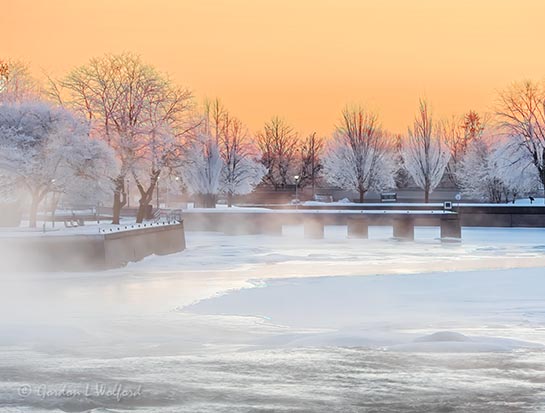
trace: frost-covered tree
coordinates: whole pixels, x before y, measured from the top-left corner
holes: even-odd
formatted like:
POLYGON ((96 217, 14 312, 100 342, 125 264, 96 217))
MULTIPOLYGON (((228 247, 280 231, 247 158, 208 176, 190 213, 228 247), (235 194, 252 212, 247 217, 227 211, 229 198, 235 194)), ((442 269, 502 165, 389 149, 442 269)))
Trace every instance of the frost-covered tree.
POLYGON ((323 169, 323 164, 321 159, 325 148, 325 142, 323 138, 317 136, 315 132, 308 135, 299 145, 298 149, 300 157, 300 167, 298 184, 300 187, 304 187, 310 184, 314 194, 317 179, 318 179, 323 169))
POLYGON ((267 171, 264 165, 260 162, 257 150, 252 144, 247 131, 243 124, 237 118, 231 118, 227 113, 224 120, 225 125, 219 141, 220 153, 223 160, 223 165, 221 177, 221 192, 227 196, 227 202, 229 207, 231 207, 235 195, 244 195, 249 193, 261 182, 267 171))
POLYGON ((545 83, 538 83, 530 81, 515 83, 500 93, 497 111, 497 116, 505 134, 511 138, 509 142, 511 146, 522 148, 528 155, 525 159, 534 166, 538 174, 542 187, 545 188, 545 83))
POLYGON ((457 172, 457 180, 463 194, 471 198, 486 202, 500 203, 507 195, 508 189, 502 179, 500 172, 494 161, 494 150, 489 140, 479 139, 472 142, 468 147, 466 153, 461 160, 457 172))
POLYGON ((257 140, 262 156, 261 160, 267 171, 264 181, 271 185, 276 189, 284 188, 289 184, 294 183, 294 176, 299 173, 299 168, 297 156, 298 136, 294 129, 282 119, 278 117, 273 117, 270 121, 265 124, 263 132, 258 133, 257 140))
POLYGON ((253 144, 246 128, 239 119, 231 116, 229 112, 219 100, 205 101, 203 120, 199 128, 199 135, 191 144, 191 148, 184 157, 185 161, 182 170, 182 177, 189 191, 201 198, 203 206, 214 207, 218 194, 227 196, 228 206, 232 206, 232 202, 235 195, 242 195, 251 192, 261 181, 266 171, 265 167, 261 164, 257 149, 253 144), (198 161, 193 161, 195 156, 198 161), (220 158, 215 155, 219 154, 220 158))
POLYGON ((145 124, 146 132, 140 135, 140 149, 131 166, 130 170, 140 196, 137 214, 137 222, 142 222, 145 218, 147 209, 151 202, 161 174, 168 175, 177 166, 187 140, 198 123, 194 121, 190 115, 191 102, 189 92, 178 88, 166 88, 161 95, 147 101, 146 115, 148 119, 145 124))
POLYGON ((186 122, 191 99, 191 92, 173 86, 165 75, 158 72, 154 67, 143 62, 140 57, 129 53, 110 55, 91 59, 88 63, 73 70, 59 82, 52 82, 51 93, 59 102, 83 115, 91 121, 93 135, 105 141, 115 150, 121 165, 118 175, 112 178, 114 183, 113 212, 113 223, 119 223, 121 209, 126 203, 126 178, 131 175, 136 178, 140 196, 140 210, 144 210, 149 203, 166 158, 165 154, 176 149, 170 144, 177 142, 187 130, 188 126, 186 122))
POLYGON ((514 201, 517 197, 526 196, 536 193, 540 186, 540 181, 538 171, 534 166, 528 152, 525 148, 523 142, 515 143, 514 140, 518 139, 521 141, 525 138, 511 137, 496 140, 496 148, 493 153, 493 161, 500 177, 507 189, 506 203, 509 197, 514 201))
POLYGON ((457 173, 461 162, 471 142, 481 137, 484 131, 484 122, 481 117, 477 112, 470 110, 461 118, 456 116, 449 120, 443 122, 441 129, 443 140, 450 151, 451 156, 446 168, 446 172, 450 180, 459 188, 460 184, 457 179, 457 173))
POLYGON ((1 186, 21 189, 30 199, 29 214, 30 226, 35 227, 39 207, 46 197, 54 193, 57 200, 62 196, 86 193, 92 195, 98 185, 102 187, 107 185, 109 175, 116 172, 117 167, 113 153, 104 143, 90 139, 87 124, 77 119, 65 109, 57 108, 42 102, 29 102, 22 104, 9 104, 0 105, 0 150, 1 186))
POLYGON ((14 103, 35 100, 39 97, 40 92, 38 82, 31 76, 29 68, 24 62, 10 59, 6 60, 0 59, 0 103, 14 103))
POLYGON ((425 100, 421 100, 418 114, 415 118, 413 129, 409 128, 408 137, 404 143, 403 148, 403 159, 407 170, 418 187, 424 190, 424 201, 429 203, 429 195, 437 186, 441 180, 450 157, 450 154, 448 149, 441 139, 439 126, 434 120, 425 100))
POLYGON ((528 162, 519 162, 521 156, 525 156, 525 153, 507 142, 497 135, 489 134, 476 139, 470 143, 466 152, 460 163, 457 173, 457 179, 463 193, 471 198, 486 202, 496 203, 507 202, 514 199, 518 196, 526 195, 535 191, 538 185, 538 175, 528 162))
POLYGON ((9 78, 10 72, 10 68, 8 62, 1 60, 0 61, 0 93, 5 91, 6 85, 6 84, 9 78))
POLYGON ((218 142, 213 137, 208 134, 202 133, 190 143, 184 155, 183 162, 180 171, 182 179, 189 192, 200 199, 200 204, 206 208, 214 208, 216 204, 217 199, 221 187, 222 171, 224 167, 224 163, 220 153, 218 142))
POLYGON ((377 116, 361 107, 343 109, 341 122, 328 145, 323 158, 325 178, 332 184, 341 188, 358 192, 359 196, 359 202, 363 202, 366 193, 370 190, 380 191, 395 187, 394 178, 395 167, 392 154, 389 148, 389 143, 380 126, 377 116))
POLYGON ((394 175, 395 186, 398 188, 405 188, 409 186, 410 182, 410 176, 404 166, 403 153, 403 136, 400 134, 396 134, 393 139, 394 161, 396 168, 394 175))
POLYGON ((181 158, 181 164, 178 170, 184 185, 189 193, 196 196, 199 204, 206 208, 215 208, 218 196, 221 191, 221 181, 224 162, 220 152, 220 145, 221 137, 224 126, 225 109, 218 99, 212 102, 205 101, 203 112, 198 123, 198 127, 194 130, 195 134, 189 140, 181 158))

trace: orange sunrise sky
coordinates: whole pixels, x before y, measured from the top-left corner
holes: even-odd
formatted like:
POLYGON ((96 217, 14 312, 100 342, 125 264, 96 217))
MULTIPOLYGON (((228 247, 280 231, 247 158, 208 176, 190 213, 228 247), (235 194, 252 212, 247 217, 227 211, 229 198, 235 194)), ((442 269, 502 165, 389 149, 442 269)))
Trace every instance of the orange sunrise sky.
POLYGON ((492 110, 496 92, 513 81, 528 78, 539 80, 545 76, 545 0, 476 0, 470 1, 410 0, 190 0, 0 0, 0 57, 27 60, 36 76, 43 70, 59 77, 75 66, 85 63, 89 58, 109 52, 131 51, 140 54, 145 61, 170 74, 176 82, 190 88, 198 99, 218 97, 254 131, 273 115, 280 115, 304 134, 315 130, 324 135, 332 131, 343 106, 348 103, 361 103, 377 111, 385 128, 397 132, 405 132, 412 119, 420 96, 428 98, 437 116, 446 117, 473 109, 483 112, 492 110))

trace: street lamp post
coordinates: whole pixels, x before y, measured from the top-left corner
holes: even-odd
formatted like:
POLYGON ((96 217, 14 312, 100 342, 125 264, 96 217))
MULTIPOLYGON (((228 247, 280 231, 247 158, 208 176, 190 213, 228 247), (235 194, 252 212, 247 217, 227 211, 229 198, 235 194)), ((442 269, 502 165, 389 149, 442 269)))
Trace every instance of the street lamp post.
POLYGON ((126 184, 127 202, 127 208, 130 208, 130 190, 129 179, 126 180, 126 184))
POLYGON ((295 175, 294 177, 295 183, 295 198, 296 210, 298 209, 298 205, 299 201, 298 196, 298 189, 299 175, 295 175))
POLYGON ((156 186, 156 208, 159 209, 159 183, 160 177, 157 177, 156 186))
MULTIPOLYGON (((169 202, 169 196, 170 188, 171 187, 167 188, 166 199, 165 205, 168 206, 169 202)), ((177 175, 174 179, 175 183, 176 183, 175 190, 175 192, 178 188, 177 184, 178 184, 180 179, 177 175)))
MULTIPOLYGON (((53 198, 51 201, 51 225, 53 229, 55 226, 55 212, 56 206, 54 200, 54 191, 53 194, 53 198)), ((52 187, 55 186, 56 179, 51 179, 51 185, 52 187)), ((45 219, 46 221, 45 212, 44 214, 44 226, 45 224, 45 219)))
POLYGON ((101 201, 97 201, 96 212, 97 225, 98 224, 100 224, 100 211, 101 201))

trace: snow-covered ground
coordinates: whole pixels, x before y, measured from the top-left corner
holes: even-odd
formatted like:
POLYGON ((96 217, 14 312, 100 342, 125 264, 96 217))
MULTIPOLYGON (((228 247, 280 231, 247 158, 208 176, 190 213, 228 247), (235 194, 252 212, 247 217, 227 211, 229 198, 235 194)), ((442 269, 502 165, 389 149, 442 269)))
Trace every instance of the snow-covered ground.
POLYGON ((417 243, 391 240, 391 227, 370 227, 370 240, 346 239, 346 227, 327 227, 325 240, 305 240, 301 226, 284 227, 284 236, 228 236, 212 233, 187 233, 188 250, 165 257, 151 257, 122 269, 96 273, 1 274, 0 283, 0 411, 133 411, 144 412, 321 411, 504 412, 545 410, 545 229, 463 229, 463 243, 441 244, 437 228, 416 228, 417 243))
POLYGON ((80 226, 68 227, 62 222, 56 222, 54 226, 51 222, 38 222, 37 228, 30 228, 27 222, 23 222, 20 227, 8 227, 0 228, 0 238, 8 239, 15 237, 44 237, 74 235, 91 235, 106 234, 114 232, 135 230, 137 229, 161 226, 174 224, 176 222, 163 220, 155 222, 150 221, 140 224, 136 224, 132 218, 122 218, 119 224, 112 224, 107 221, 98 222, 94 221, 86 221, 84 225, 80 226))
MULTIPOLYGON (((429 207, 442 207, 443 203, 432 202, 428 203, 386 202, 380 203, 354 203, 346 198, 341 200, 333 202, 313 201, 306 201, 301 204, 308 206, 333 206, 337 205, 342 206, 368 206, 366 207, 374 206, 378 207, 386 205, 422 207, 428 206, 429 207)), ((468 203, 463 201, 451 200, 456 206, 545 206, 545 198, 536 198, 532 201, 528 198, 522 198, 520 199, 516 199, 515 202, 503 203, 468 203)))

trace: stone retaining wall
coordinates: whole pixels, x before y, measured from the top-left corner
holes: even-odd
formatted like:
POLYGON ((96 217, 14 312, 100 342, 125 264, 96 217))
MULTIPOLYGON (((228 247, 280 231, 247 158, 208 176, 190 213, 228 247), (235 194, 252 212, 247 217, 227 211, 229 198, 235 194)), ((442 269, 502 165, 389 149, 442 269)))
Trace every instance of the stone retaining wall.
POLYGON ((183 222, 178 224, 159 226, 103 234, 59 235, 5 237, 0 239, 0 271, 27 271, 32 270, 55 271, 78 271, 101 270, 121 267, 130 262, 138 261, 151 254, 164 255, 185 250, 185 235, 183 222))

